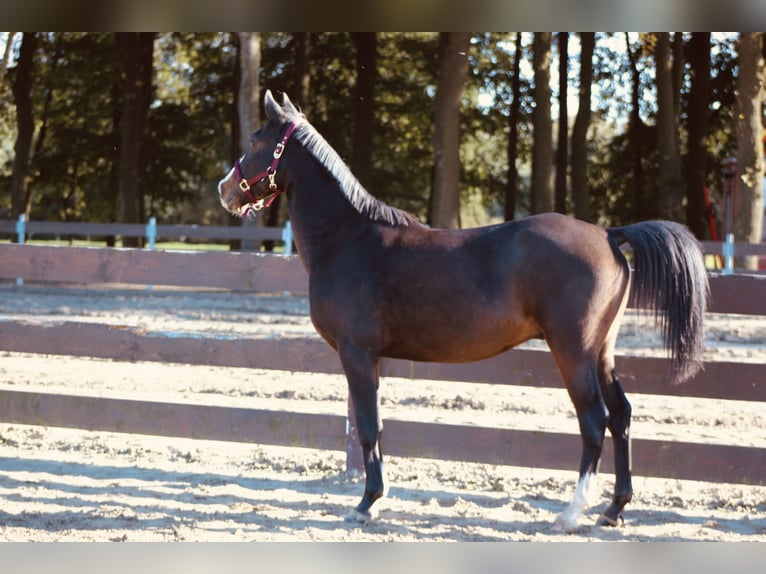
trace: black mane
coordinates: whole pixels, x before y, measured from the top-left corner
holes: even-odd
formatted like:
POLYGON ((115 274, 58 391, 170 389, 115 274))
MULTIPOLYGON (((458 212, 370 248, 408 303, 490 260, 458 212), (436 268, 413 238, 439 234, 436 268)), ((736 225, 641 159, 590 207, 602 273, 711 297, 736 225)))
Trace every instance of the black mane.
POLYGON ((354 208, 359 212, 371 220, 388 224, 406 226, 420 223, 416 217, 406 212, 390 206, 379 200, 367 192, 338 154, 317 131, 305 119, 301 118, 292 137, 304 145, 306 149, 319 161, 338 182, 343 193, 354 208))

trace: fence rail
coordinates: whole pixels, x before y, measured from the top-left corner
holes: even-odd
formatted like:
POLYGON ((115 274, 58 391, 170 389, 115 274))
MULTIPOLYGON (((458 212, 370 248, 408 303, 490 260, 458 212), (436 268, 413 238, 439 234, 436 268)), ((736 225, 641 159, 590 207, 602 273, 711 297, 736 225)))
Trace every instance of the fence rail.
POLYGON ((284 228, 257 226, 209 226, 174 224, 157 224, 155 218, 151 217, 147 224, 36 221, 26 221, 23 215, 18 221, 0 220, 0 234, 14 235, 18 243, 24 243, 27 238, 35 236, 78 237, 109 237, 113 236, 146 238, 148 245, 153 246, 157 239, 181 238, 190 239, 241 240, 277 241, 285 243, 289 255, 291 251, 292 233, 289 221, 284 228))
POLYGON ((0 279, 11 279, 19 277, 27 281, 65 282, 86 284, 95 283, 116 283, 228 289, 267 292, 289 291, 299 293, 307 293, 308 283, 305 271, 296 256, 274 256, 270 254, 203 251, 152 251, 141 249, 119 248, 63 247, 31 245, 0 244, 0 279))
MULTIPOLYGON (((278 412, 100 397, 87 397, 5 388, 0 389, 0 419, 9 422, 238 441, 342 450, 347 449, 346 418, 338 415, 278 412)), ((21 276, 28 280, 85 283, 127 283, 205 287, 272 292, 307 292, 306 275, 296 258, 246 253, 149 251, 138 249, 79 248, 0 244, 0 280, 21 276)), ((310 372, 342 373, 337 355, 318 338, 288 338, 272 340, 202 337, 172 333, 151 333, 138 328, 77 322, 41 323, 0 319, 0 346, 1 350, 180 363, 247 367, 310 372)), ((570 469, 580 447, 579 435, 392 420, 386 422, 386 451, 393 455, 570 469)), ((766 448, 651 440, 634 440, 634 463, 640 474, 702 480, 766 484, 766 448)), ((766 401, 766 366, 759 364, 711 363, 692 381, 674 388, 667 384, 668 363, 664 359, 620 357, 619 366, 626 391, 757 401, 766 401)), ((537 387, 561 387, 560 377, 548 351, 514 350, 483 362, 453 365, 384 360, 380 368, 383 376, 521 385, 537 387)), ((766 315, 766 276, 712 274, 713 311, 766 315)), ((610 441, 605 442, 605 471, 610 469, 610 441)))
MULTIPOLYGON (((212 226, 157 224, 155 218, 151 217, 147 224, 73 222, 39 221, 27 221, 22 214, 17 221, 9 220, 0 220, 0 234, 15 235, 18 242, 22 244, 27 236, 39 235, 73 237, 107 237, 112 236, 145 237, 151 245, 155 239, 164 238, 214 239, 218 240, 243 239, 283 241, 288 245, 292 238, 289 221, 284 228, 253 226, 212 226)), ((701 241, 701 245, 705 254, 734 257, 749 256, 757 256, 766 257, 766 244, 761 243, 701 241)))
MULTIPOLYGON (((34 245, 0 244, 0 280, 21 278, 27 281, 67 282, 76 283, 118 283, 230 289, 269 292, 287 291, 299 294, 308 293, 308 278, 297 256, 275 256, 259 253, 154 251, 125 248, 59 247, 34 245)), ((738 274, 727 276, 713 272, 710 276, 711 292, 711 312, 766 315, 766 276, 738 274)))

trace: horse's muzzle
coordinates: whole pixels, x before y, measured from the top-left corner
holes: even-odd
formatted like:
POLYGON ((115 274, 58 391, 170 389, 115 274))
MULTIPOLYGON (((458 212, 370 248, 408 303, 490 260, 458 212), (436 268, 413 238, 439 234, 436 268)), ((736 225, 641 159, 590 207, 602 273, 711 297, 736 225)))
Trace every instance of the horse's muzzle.
POLYGON ((225 177, 218 182, 217 188, 221 205, 228 211, 238 216, 242 207, 242 202, 239 197, 240 193, 236 180, 233 168, 225 177))

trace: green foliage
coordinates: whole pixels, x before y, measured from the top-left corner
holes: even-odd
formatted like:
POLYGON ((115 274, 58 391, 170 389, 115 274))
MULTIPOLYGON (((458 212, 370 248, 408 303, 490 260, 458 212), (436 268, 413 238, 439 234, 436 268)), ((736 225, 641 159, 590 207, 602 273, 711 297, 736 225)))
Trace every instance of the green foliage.
MULTIPOLYGON (((37 128, 30 177, 33 202, 31 218, 97 221, 114 221, 117 189, 118 133, 122 80, 114 34, 49 33, 42 35, 36 62, 33 98, 37 128)), ((226 157, 222 152, 230 145, 230 128, 234 51, 227 45, 228 36, 219 34, 166 34, 159 37, 155 53, 155 99, 152 104, 142 148, 145 170, 142 179, 148 216, 163 211, 169 220, 178 219, 171 208, 196 199, 197 191, 204 188, 211 193, 225 163, 210 159, 226 157)), ((3 169, 1 186, 7 189, 10 172, 10 160, 3 169)), ((13 107, 2 106, 4 116, 13 107)))
MULTIPOLYGON (((122 74, 114 33, 42 33, 35 62, 32 98, 36 128, 29 178, 32 195, 32 219, 115 220, 122 74)), ((141 175, 145 212, 167 222, 223 223, 227 218, 216 202, 215 185, 239 152, 232 136, 237 86, 237 35, 224 33, 158 33, 154 53, 154 93, 142 148, 144 171, 141 175)), ((371 193, 425 219, 432 183, 433 147, 433 109, 438 71, 438 33, 378 33, 371 193)), ((651 35, 630 35, 639 58, 641 105, 641 158, 647 185, 638 197, 630 180, 632 158, 627 133, 631 78, 623 34, 598 34, 594 62, 593 122, 589 135, 589 175, 593 212, 600 223, 619 224, 655 215, 657 206, 656 173, 651 35)), ((507 174, 507 148, 515 33, 477 33, 469 51, 469 73, 461 113, 461 177, 464 224, 484 223, 502 212, 507 174)), ((294 33, 262 33, 261 88, 288 92, 295 102, 309 110, 310 120, 347 161, 352 157, 355 72, 354 45, 349 33, 310 33, 310 101, 301 103, 296 88, 299 63, 294 33)), ((734 76, 737 66, 730 37, 717 37, 713 50, 708 182, 712 189, 720 187, 720 161, 734 153, 734 76)), ((14 76, 14 61, 0 84, 0 218, 7 218, 16 115, 10 88, 14 76)), ((528 203, 528 165, 533 143, 529 41, 525 41, 519 138, 520 210, 528 203)), ((570 94, 578 93, 577 52, 571 52, 570 94)), ((688 80, 682 92, 682 137, 685 131, 688 80)))
POLYGON ((722 182, 721 165, 724 160, 736 155, 736 134, 734 129, 736 104, 735 97, 736 56, 733 43, 729 41, 716 40, 714 36, 712 49, 710 113, 710 123, 707 140, 708 157, 708 185, 714 190, 721 190, 723 186, 722 182))
MULTIPOLYGON (((507 155, 510 114, 512 99, 511 72, 515 55, 515 33, 485 33, 474 36, 469 55, 470 74, 462 110, 461 157, 462 167, 461 180, 462 186, 461 202, 464 206, 479 203, 486 212, 484 218, 474 216, 474 224, 486 223, 491 219, 502 218, 502 209, 507 183, 508 160, 507 155)), ((531 122, 533 105, 531 79, 524 77, 521 82, 521 123, 517 150, 519 160, 523 165, 531 162, 532 142, 531 122)), ((529 184, 522 182, 517 203, 522 212, 529 209, 529 184)), ((531 57, 531 45, 527 43, 529 49, 525 51, 524 57, 531 57)))
POLYGON ((425 221, 432 182, 433 146, 433 109, 438 71, 438 34, 397 34, 385 33, 380 35, 378 60, 379 76, 377 91, 373 164, 374 168, 372 192, 380 198, 415 214, 425 221))

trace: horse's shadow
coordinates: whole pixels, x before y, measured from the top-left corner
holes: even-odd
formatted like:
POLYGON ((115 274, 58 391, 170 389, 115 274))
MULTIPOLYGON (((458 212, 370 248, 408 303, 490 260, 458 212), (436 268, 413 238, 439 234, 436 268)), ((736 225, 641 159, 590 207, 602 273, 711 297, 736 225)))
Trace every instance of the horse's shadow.
MULTIPOLYGON (((383 501, 377 519, 362 525, 343 522, 349 506, 335 497, 319 500, 296 500, 292 497, 281 497, 273 491, 285 490, 312 495, 328 493, 354 497, 361 483, 343 473, 305 480, 263 479, 255 476, 216 474, 147 468, 71 463, 47 460, 1 459, 0 464, 0 487, 5 491, 4 500, 10 502, 50 505, 58 510, 12 514, 0 508, 0 525, 28 526, 33 514, 37 528, 50 532, 70 530, 167 529, 169 533, 182 524, 193 530, 195 524, 213 520, 226 521, 228 526, 218 526, 217 530, 256 540, 259 534, 267 532, 286 534, 309 530, 337 531, 340 527, 347 530, 351 539, 356 529, 383 536, 388 533, 407 534, 418 540, 500 541, 519 537, 533 539, 536 534, 556 534, 550 521, 534 518, 541 511, 557 514, 566 507, 566 501, 537 494, 501 497, 479 493, 455 493, 444 490, 392 486, 387 497, 394 501, 421 502, 423 507, 415 510, 388 509, 383 501), (505 506, 530 514, 528 519, 488 519, 480 510, 495 510, 505 506), (201 485, 238 487, 232 492, 200 493, 196 487, 201 485), (18 479, 1 473, 31 469, 43 478, 18 479), (474 507, 470 514, 443 512, 459 503, 458 499, 474 507), (22 488, 28 487, 31 481, 38 487, 32 495, 22 494, 22 488), (81 486, 68 481, 68 476, 88 479, 81 486), (169 499, 182 503, 170 507, 154 502, 169 499), (290 520, 283 520, 272 515, 287 513, 290 520), (159 474, 161 483, 155 487, 146 483, 157 483, 159 474), (110 511, 103 515, 105 504, 110 511)), ((646 511, 635 509, 629 513, 628 529, 605 529, 588 525, 606 506, 600 505, 585 515, 577 534, 604 540, 652 540, 651 536, 640 533, 640 524, 673 523, 693 523, 719 530, 743 532, 742 524, 735 521, 711 520, 710 516, 682 515, 672 510, 646 511)), ((766 533, 766 520, 750 520, 750 535, 766 533)), ((690 540, 679 535, 662 540, 690 540)))

